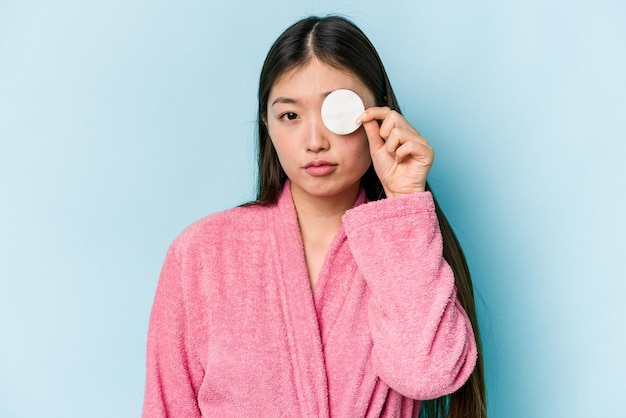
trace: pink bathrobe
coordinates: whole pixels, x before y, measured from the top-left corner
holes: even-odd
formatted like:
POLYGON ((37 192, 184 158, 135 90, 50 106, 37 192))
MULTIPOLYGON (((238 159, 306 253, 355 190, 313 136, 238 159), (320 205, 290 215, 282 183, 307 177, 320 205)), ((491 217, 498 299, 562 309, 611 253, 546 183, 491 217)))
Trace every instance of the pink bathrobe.
POLYGON ((477 354, 472 327, 456 296, 453 273, 442 257, 442 241, 430 192, 366 203, 363 191, 352 209, 348 210, 323 264, 315 290, 311 291, 295 209, 288 186, 284 188, 277 204, 269 207, 240 207, 204 218, 186 229, 173 243, 166 257, 155 298, 149 327, 144 417, 417 417, 421 400, 439 397, 457 390, 467 379, 475 366, 477 354))

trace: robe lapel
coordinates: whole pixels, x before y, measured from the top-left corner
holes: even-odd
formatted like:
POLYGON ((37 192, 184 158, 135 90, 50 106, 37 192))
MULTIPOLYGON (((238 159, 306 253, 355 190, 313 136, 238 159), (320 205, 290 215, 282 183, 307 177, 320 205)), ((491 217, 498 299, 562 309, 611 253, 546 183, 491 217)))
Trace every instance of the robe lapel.
POLYGON ((292 361, 294 385, 302 416, 329 417, 328 387, 318 319, 310 286, 303 245, 296 214, 289 187, 287 182, 275 208, 273 220, 274 224, 273 239, 278 250, 276 264, 278 271, 281 307, 285 325, 285 335, 290 351, 292 361))

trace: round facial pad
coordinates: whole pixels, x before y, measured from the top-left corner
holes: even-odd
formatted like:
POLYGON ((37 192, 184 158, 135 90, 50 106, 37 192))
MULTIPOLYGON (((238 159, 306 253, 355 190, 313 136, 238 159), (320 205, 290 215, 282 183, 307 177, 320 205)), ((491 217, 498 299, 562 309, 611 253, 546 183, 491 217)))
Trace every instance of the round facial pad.
POLYGON ((322 105, 321 112, 322 119, 327 128, 333 132, 340 135, 346 135, 351 133, 358 129, 361 124, 356 123, 357 118, 364 112, 365 108, 362 99, 354 92, 347 89, 340 89, 332 92, 326 97, 322 105))

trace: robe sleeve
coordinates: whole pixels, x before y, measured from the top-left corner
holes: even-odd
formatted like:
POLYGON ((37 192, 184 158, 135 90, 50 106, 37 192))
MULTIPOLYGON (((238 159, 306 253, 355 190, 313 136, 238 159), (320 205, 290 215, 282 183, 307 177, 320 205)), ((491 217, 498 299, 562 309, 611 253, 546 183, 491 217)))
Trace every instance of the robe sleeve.
POLYGON ((443 257, 442 239, 431 193, 423 193, 372 202, 358 206, 346 212, 343 219, 350 249, 369 289, 368 316, 373 344, 372 361, 377 374, 390 387, 405 396, 421 400, 432 399, 452 393, 463 385, 471 374, 477 359, 476 343, 470 322, 456 295, 453 272, 443 257))
POLYGON ((192 333, 194 329, 193 322, 190 316, 189 290, 183 284, 182 263, 173 245, 168 252, 161 272, 151 313, 148 333, 146 382, 142 417, 147 418, 163 418, 168 417, 193 418, 202 416, 198 407, 197 396, 204 372, 195 349, 192 333))

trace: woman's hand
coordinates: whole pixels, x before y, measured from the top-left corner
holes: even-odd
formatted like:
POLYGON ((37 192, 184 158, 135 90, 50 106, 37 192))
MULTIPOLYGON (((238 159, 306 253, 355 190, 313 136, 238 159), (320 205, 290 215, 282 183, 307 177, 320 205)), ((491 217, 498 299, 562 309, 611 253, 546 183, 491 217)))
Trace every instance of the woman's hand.
POLYGON ((364 112, 360 119, 363 124, 369 143, 370 152, 375 171, 381 182, 388 197, 417 193, 425 191, 427 176, 434 159, 434 152, 426 140, 420 134, 401 114, 386 107, 371 107, 364 112), (378 120, 383 121, 379 128, 378 120))

